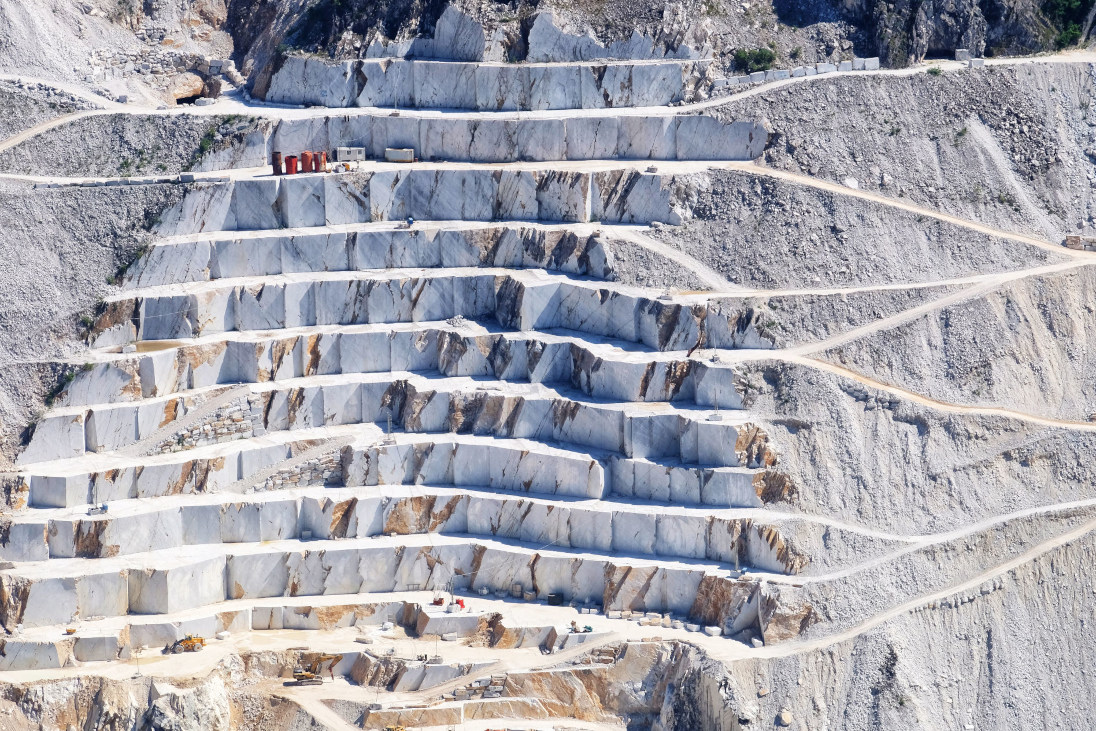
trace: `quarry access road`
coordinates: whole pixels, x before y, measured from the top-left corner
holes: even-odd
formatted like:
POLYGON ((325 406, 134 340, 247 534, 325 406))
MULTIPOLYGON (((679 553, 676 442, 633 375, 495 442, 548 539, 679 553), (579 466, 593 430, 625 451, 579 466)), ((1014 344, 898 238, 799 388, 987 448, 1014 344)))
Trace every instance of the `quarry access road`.
POLYGON ((1096 422, 1057 419, 1001 407, 969 405, 943 401, 927 397, 914 391, 882 382, 835 363, 815 358, 793 355, 783 355, 778 351, 772 351, 778 356, 773 359, 797 364, 853 380, 865 386, 876 389, 935 410, 965 415, 988 416, 1021 421, 1038 426, 1088 432, 1096 430, 1096 422))
POLYGON ((784 349, 783 354, 796 356, 815 354, 836 348, 861 338, 898 327, 911 321, 954 304, 981 296, 1013 282, 1027 278, 1070 271, 1096 264, 1096 257, 999 273, 989 276, 980 283, 934 299, 913 307, 831 336, 815 342, 784 349))
MULTIPOLYGON (((889 621, 943 599, 978 588, 987 581, 994 579, 1096 531, 1096 518, 1074 529, 1039 543, 1023 553, 980 572, 965 580, 938 591, 923 594, 877 614, 868 619, 839 632, 803 641, 791 641, 747 651, 750 658, 773 658, 793 656, 824 649, 843 642, 854 639, 889 621)), ((732 662, 743 658, 739 653, 727 653, 726 649, 714 644, 704 648, 717 659, 732 662)))
POLYGON ((990 516, 949 531, 910 537, 910 543, 893 551, 882 553, 867 561, 837 570, 816 574, 783 574, 752 570, 747 571, 744 575, 763 578, 768 583, 782 584, 799 586, 804 584, 829 582, 846 578, 891 562, 906 555, 929 548, 967 538, 975 534, 994 529, 1009 523, 1027 518, 1052 516, 1057 513, 1085 512, 1090 514, 1096 507, 1096 498, 1037 506, 1006 514, 990 516))
POLYGON ((987 235, 1008 239, 1040 248, 1064 256, 1096 259, 1091 253, 1072 250, 1034 235, 1001 229, 886 196, 853 188, 807 175, 765 167, 752 162, 740 162, 728 161, 712 164, 723 169, 737 170, 751 174, 827 191, 839 195, 870 201, 951 224, 987 235))

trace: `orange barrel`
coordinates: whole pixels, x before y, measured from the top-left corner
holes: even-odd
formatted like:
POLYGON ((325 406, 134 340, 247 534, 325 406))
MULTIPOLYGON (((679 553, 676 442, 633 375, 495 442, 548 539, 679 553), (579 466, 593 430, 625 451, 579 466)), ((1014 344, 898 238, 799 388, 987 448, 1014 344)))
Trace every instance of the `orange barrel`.
POLYGON ((291 155, 285 157, 285 174, 289 175, 293 175, 297 173, 297 164, 298 160, 297 156, 291 155))
POLYGON ((327 172, 327 155, 326 151, 322 151, 319 153, 320 157, 320 167, 319 172, 327 172))
POLYGON ((282 175, 283 170, 282 165, 282 156, 281 152, 276 151, 272 153, 272 163, 273 173, 276 177, 282 175))
POLYGON ((303 151, 300 156, 301 166, 301 171, 304 173, 308 173, 313 172, 313 155, 311 151, 303 151))

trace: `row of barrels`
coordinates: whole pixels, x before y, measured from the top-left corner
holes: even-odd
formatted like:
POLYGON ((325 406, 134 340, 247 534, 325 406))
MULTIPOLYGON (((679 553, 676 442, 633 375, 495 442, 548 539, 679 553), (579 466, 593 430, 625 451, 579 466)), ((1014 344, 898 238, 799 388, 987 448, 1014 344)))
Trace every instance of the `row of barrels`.
POLYGON ((298 174, 296 173, 327 172, 327 151, 301 151, 299 158, 296 154, 283 157, 281 152, 274 151, 271 160, 274 176, 298 174))

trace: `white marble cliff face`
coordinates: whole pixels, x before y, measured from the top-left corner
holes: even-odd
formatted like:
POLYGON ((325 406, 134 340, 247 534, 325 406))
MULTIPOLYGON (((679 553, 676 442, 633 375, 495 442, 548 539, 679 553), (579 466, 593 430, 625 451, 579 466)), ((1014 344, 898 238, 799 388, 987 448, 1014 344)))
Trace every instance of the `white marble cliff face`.
POLYGON ((477 169, 415 169, 377 172, 356 180, 332 174, 257 179, 194 185, 181 202, 165 212, 159 231, 167 235, 238 230, 257 230, 377 221, 401 221, 410 216, 418 220, 586 222, 596 220, 612 223, 682 222, 680 203, 674 199, 675 178, 631 169, 592 174, 575 172, 477 169))
POLYGON ((512 64, 488 65, 472 62, 408 59, 371 59, 334 62, 308 57, 288 56, 273 74, 267 87, 259 90, 266 102, 346 107, 445 109, 485 111, 531 111, 616 108, 638 106, 659 106, 707 98, 714 78, 711 62, 703 60, 581 62, 563 65, 512 64))

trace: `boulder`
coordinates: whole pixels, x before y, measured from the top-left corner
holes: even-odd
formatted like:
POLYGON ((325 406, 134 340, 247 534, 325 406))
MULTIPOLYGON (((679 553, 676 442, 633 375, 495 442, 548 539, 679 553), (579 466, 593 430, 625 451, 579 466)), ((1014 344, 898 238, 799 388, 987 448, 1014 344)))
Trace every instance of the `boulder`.
POLYGON ((175 100, 201 96, 205 87, 205 83, 200 76, 192 72, 183 72, 173 77, 170 86, 170 94, 175 100))

